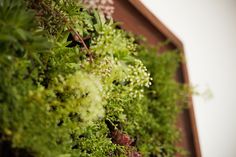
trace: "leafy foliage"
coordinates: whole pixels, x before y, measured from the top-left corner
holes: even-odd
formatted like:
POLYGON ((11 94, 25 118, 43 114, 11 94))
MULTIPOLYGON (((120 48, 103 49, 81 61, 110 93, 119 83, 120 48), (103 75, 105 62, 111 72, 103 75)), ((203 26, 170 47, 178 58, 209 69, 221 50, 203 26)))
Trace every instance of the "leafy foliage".
POLYGON ((188 94, 188 88, 176 82, 174 77, 180 58, 175 51, 156 56, 156 50, 136 44, 134 37, 122 30, 116 28, 116 24, 111 20, 107 21, 102 14, 95 11, 87 11, 79 1, 73 0, 33 0, 27 1, 1 0, 0 5, 0 119, 0 138, 1 144, 10 143, 12 147, 0 152, 8 156, 13 150, 16 157, 21 152, 25 157, 27 153, 35 157, 59 157, 90 156, 94 157, 107 156, 172 156, 179 150, 175 145, 179 138, 175 123, 176 117, 186 102, 188 94), (11 148, 17 148, 25 150, 24 152, 11 148))

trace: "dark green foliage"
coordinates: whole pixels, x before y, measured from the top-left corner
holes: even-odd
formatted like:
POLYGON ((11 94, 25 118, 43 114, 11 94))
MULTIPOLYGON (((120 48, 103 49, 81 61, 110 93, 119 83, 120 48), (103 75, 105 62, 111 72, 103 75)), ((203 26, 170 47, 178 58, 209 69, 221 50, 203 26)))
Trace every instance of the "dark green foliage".
POLYGON ((140 122, 137 123, 143 124, 142 129, 138 130, 134 133, 140 132, 140 136, 146 138, 140 138, 139 142, 140 144, 140 149, 144 150, 150 154, 160 154, 160 156, 174 156, 179 149, 175 145, 176 142, 179 141, 179 133, 176 127, 176 121, 178 113, 185 107, 188 101, 188 93, 190 92, 188 87, 184 85, 177 83, 174 79, 178 65, 181 60, 181 58, 176 51, 163 53, 165 54, 157 55, 156 53, 156 49, 148 48, 142 48, 141 46, 138 56, 150 72, 153 79, 151 87, 145 90, 146 97, 141 103, 142 106, 146 106, 144 109, 144 115, 143 113, 137 117, 135 117, 136 121, 140 116, 140 122), (147 120, 146 124, 141 123, 143 118, 147 120), (149 145, 149 147, 146 146, 149 145))
POLYGON ((115 24, 111 21, 106 21, 103 16, 95 11, 87 11, 80 2, 73 0, 33 0, 29 1, 17 0, 0 0, 0 125, 0 145, 8 144, 9 148, 5 150, 1 149, 0 155, 9 156, 13 153, 22 156, 47 157, 72 157, 76 156, 85 157, 90 156, 94 157, 113 156, 132 156, 133 154, 147 156, 173 156, 178 150, 175 145, 179 138, 175 123, 176 117, 186 102, 188 91, 186 87, 176 82, 174 77, 180 58, 176 52, 170 52, 160 55, 156 55, 156 50, 134 44, 134 38, 124 31, 115 28, 115 24))

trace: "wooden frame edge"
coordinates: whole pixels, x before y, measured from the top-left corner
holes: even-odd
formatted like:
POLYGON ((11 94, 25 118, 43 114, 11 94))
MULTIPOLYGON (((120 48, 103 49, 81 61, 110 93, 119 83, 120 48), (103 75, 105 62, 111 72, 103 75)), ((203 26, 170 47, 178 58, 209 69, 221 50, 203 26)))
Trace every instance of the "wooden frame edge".
POLYGON ((130 3, 138 10, 142 13, 144 17, 145 17, 157 28, 166 36, 175 44, 178 48, 183 49, 183 44, 178 37, 175 36, 161 21, 152 13, 148 10, 140 0, 129 0, 130 3))

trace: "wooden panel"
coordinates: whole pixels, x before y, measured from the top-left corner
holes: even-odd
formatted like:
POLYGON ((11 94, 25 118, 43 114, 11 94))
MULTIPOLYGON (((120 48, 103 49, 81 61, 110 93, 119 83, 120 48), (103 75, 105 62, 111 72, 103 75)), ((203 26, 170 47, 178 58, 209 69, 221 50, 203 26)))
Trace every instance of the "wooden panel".
MULTIPOLYGON (((144 6, 139 0, 115 0, 115 11, 113 17, 116 21, 122 22, 121 27, 126 30, 135 33, 133 34, 141 35, 145 36, 150 44, 157 44, 164 41, 169 40, 170 42, 164 46, 164 50, 169 49, 179 49, 184 54, 183 46, 182 42, 168 29, 146 8, 144 6)), ((201 157, 201 155, 196 125, 193 107, 192 99, 190 96, 189 103, 189 108, 184 110, 180 115, 178 121, 177 126, 182 130, 182 134, 181 141, 178 145, 183 147, 190 152, 189 156, 194 157, 201 157)), ((177 73, 177 80, 180 82, 189 84, 189 80, 187 71, 186 64, 182 63, 177 73)), ((179 156, 181 155, 176 155, 179 156)))

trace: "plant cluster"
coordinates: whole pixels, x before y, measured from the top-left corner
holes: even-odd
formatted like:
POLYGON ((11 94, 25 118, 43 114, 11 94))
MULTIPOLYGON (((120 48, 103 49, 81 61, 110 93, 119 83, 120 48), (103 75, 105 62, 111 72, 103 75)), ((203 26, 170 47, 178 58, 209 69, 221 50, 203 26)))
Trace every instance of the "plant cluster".
POLYGON ((64 157, 88 157, 123 156, 136 157, 145 156, 156 157, 162 156, 170 157, 176 154, 179 150, 175 145, 179 138, 178 131, 175 126, 176 117, 186 103, 188 92, 188 88, 173 79, 180 60, 179 55, 175 52, 170 52, 160 55, 156 55, 156 50, 135 43, 135 37, 120 29, 116 28, 116 24, 112 20, 108 20, 98 12, 89 10, 78 0, 32 0, 28 1, 20 0, 0 0, 0 7, 0 125, 0 156, 64 157))

